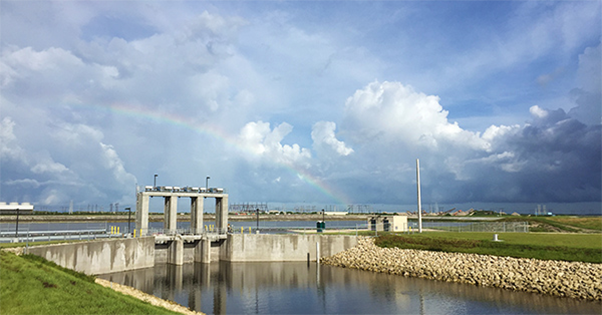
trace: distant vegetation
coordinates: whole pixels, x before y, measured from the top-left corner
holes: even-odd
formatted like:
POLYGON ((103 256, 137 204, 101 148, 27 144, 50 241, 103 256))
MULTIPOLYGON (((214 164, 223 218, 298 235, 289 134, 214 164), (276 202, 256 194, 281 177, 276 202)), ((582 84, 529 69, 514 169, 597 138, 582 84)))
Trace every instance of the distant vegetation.
POLYGON ((497 233, 499 238, 503 242, 492 242, 493 233, 480 233, 427 232, 420 234, 407 234, 403 235, 386 233, 376 238, 376 244, 381 247, 397 247, 407 249, 415 249, 436 251, 471 253, 490 255, 551 260, 580 261, 594 263, 602 263, 602 235, 598 234, 545 234, 523 233, 497 233))

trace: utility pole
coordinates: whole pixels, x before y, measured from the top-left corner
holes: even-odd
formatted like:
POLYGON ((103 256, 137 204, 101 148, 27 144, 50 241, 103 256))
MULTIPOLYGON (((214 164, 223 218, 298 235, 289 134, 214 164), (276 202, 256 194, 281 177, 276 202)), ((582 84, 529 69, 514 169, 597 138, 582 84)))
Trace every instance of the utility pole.
POLYGON ((422 220, 421 197, 420 172, 419 159, 416 159, 416 164, 417 184, 417 201, 418 217, 418 221, 419 233, 422 233, 422 220))
POLYGON ((259 231, 259 208, 256 209, 257 223, 257 234, 259 231))
POLYGON ((128 234, 130 234, 131 228, 131 223, 130 225, 131 219, 131 207, 128 207, 124 209, 129 211, 128 216, 128 234))

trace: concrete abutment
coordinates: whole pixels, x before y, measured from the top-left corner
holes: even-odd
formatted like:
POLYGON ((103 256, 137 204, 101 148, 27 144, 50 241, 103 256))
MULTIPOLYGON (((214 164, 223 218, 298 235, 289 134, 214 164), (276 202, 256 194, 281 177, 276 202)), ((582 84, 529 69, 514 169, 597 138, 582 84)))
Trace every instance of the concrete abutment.
POLYGON ((312 235, 290 234, 283 235, 255 234, 228 234, 226 238, 213 238, 205 236, 196 239, 188 238, 178 235, 169 240, 164 239, 159 240, 155 237, 104 240, 65 244, 29 247, 29 253, 43 257, 64 267, 90 274, 110 273, 152 267, 156 264, 182 265, 188 263, 199 262, 206 264, 222 261, 237 262, 260 262, 303 261, 316 260, 316 243, 320 244, 320 256, 324 257, 333 255, 355 246, 357 242, 356 236, 326 235, 312 235))

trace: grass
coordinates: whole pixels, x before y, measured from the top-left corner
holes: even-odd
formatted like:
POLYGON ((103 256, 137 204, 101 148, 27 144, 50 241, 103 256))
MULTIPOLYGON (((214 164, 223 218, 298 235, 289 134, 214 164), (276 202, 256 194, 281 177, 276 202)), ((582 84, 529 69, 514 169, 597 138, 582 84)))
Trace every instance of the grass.
POLYGON ((94 283, 94 278, 59 266, 42 258, 31 255, 17 256, 11 253, 0 251, 0 313, 5 314, 179 314, 162 308, 153 306, 136 298, 119 293, 94 283))
POLYGON ((383 247, 396 247, 408 249, 415 249, 437 251, 471 253, 490 255, 552 260, 578 261, 596 263, 602 263, 602 235, 598 234, 547 234, 525 233, 498 233, 498 238, 504 242, 492 242, 493 233, 476 233, 426 232, 421 234, 398 235, 394 234, 384 234, 376 239, 376 245, 383 247))
POLYGON ((547 220, 558 223, 579 228, 594 230, 602 232, 602 216, 582 217, 560 216, 555 217, 551 217, 547 218, 547 220))

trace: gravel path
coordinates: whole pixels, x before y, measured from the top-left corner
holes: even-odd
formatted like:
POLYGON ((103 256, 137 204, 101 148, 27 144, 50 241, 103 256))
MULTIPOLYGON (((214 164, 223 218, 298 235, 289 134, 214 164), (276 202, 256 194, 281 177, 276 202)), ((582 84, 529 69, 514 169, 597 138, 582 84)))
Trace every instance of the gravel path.
POLYGON ((439 252, 393 248, 381 248, 375 245, 373 238, 361 238, 357 246, 332 256, 321 259, 323 264, 412 277, 416 277, 451 282, 455 282, 508 289, 513 290, 548 294, 557 296, 602 301, 602 264, 528 259, 472 254, 439 252))

